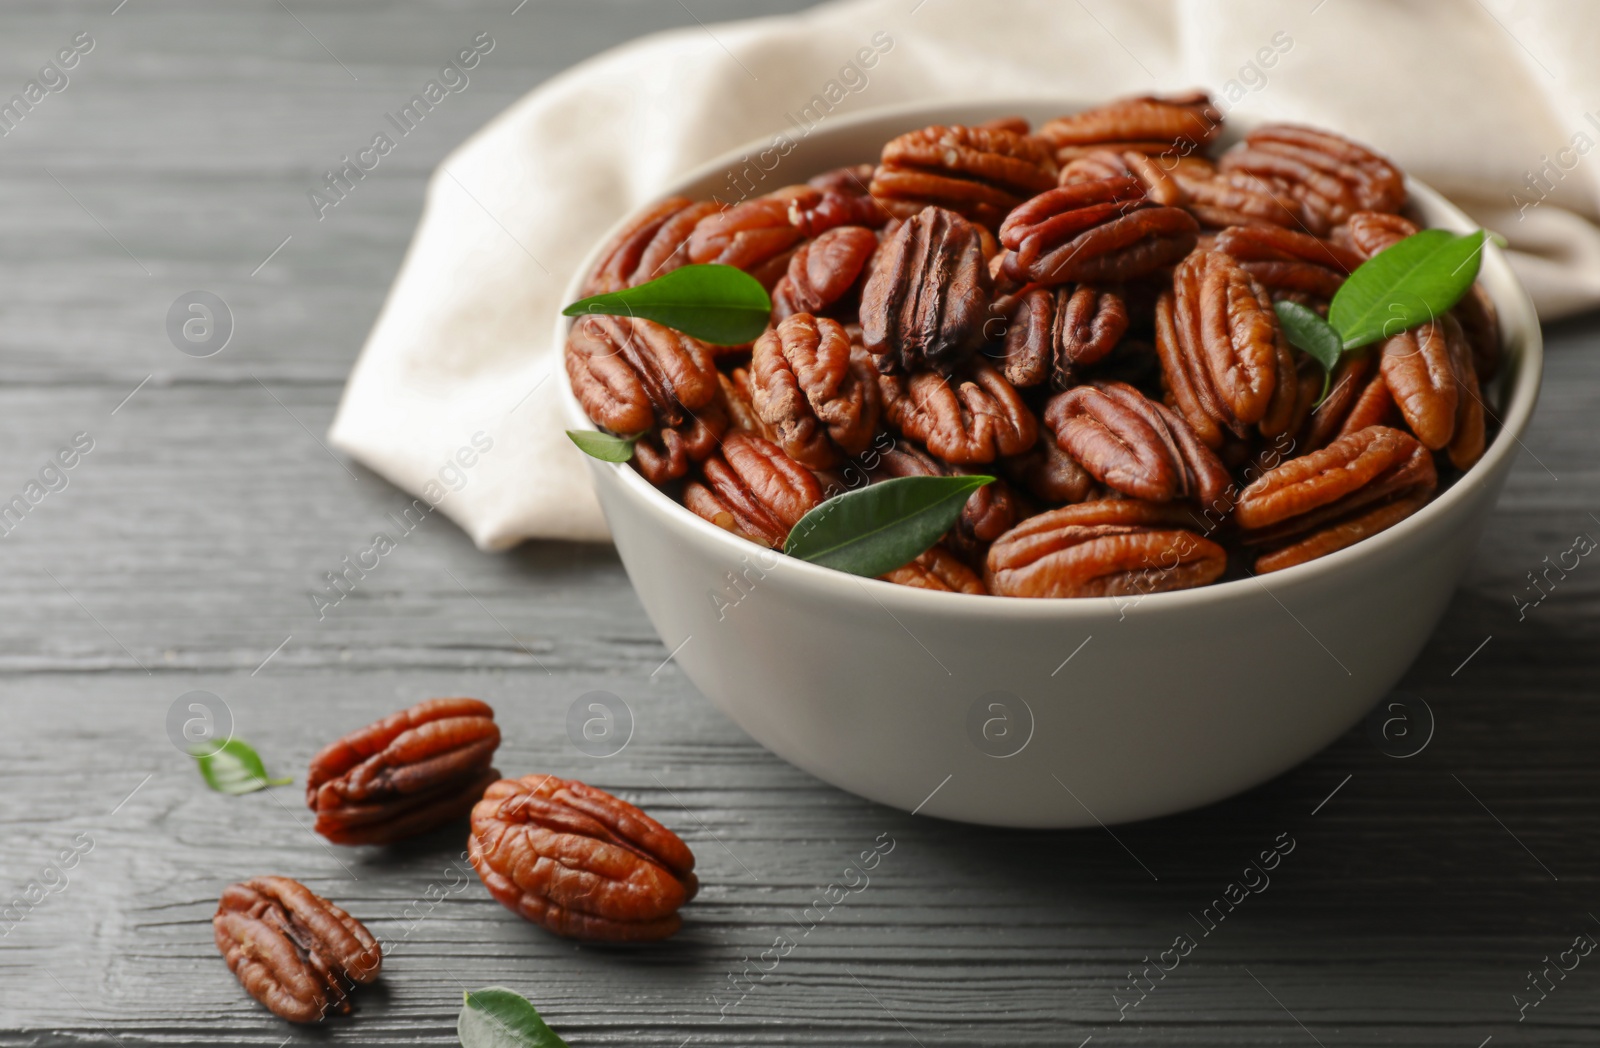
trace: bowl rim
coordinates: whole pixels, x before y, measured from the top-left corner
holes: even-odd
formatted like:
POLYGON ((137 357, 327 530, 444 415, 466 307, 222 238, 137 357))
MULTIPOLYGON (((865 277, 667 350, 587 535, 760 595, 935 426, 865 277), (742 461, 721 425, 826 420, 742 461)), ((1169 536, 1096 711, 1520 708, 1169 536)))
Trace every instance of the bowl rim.
MULTIPOLYGON (((1258 574, 1192 588, 1129 596, 1028 598, 928 590, 850 574, 777 553, 760 567, 820 596, 858 600, 863 593, 887 612, 891 606, 911 613, 948 614, 968 609, 1004 619, 1099 618, 1111 610, 1123 615, 1136 603, 1142 614, 1177 613, 1196 607, 1222 605, 1288 589, 1315 585, 1329 574, 1352 570, 1363 561, 1377 557, 1466 504, 1520 446, 1539 396, 1543 367, 1543 333, 1530 297, 1497 244, 1486 238, 1480 274, 1498 314, 1502 344, 1520 343, 1515 368, 1497 378, 1507 389, 1498 433, 1477 462, 1419 511, 1383 531, 1336 552, 1270 574, 1272 590, 1258 574)), ((837 137, 869 124, 904 119, 909 127, 989 118, 1048 107, 1054 113, 1071 113, 1102 104, 1044 95, 962 101, 918 102, 876 107, 834 119, 814 133, 818 139, 837 137)), ((767 550, 703 519, 653 485, 627 464, 587 459, 596 484, 610 480, 665 527, 725 551, 731 564, 767 550)), ((741 144, 672 179, 651 201, 659 200, 733 168, 773 142, 773 133, 741 144)), ((1467 233, 1479 227, 1461 209, 1426 184, 1406 174, 1407 195, 1446 220, 1435 227, 1467 233)), ((573 320, 556 311, 553 344, 560 359, 562 407, 571 429, 598 430, 576 401, 565 365, 565 337, 573 320)), ((619 217, 593 245, 569 279, 561 300, 564 305, 581 297, 580 287, 604 248, 639 209, 635 206, 619 217)), ((1235 116, 1229 126, 1234 132, 1269 121, 1235 116)))

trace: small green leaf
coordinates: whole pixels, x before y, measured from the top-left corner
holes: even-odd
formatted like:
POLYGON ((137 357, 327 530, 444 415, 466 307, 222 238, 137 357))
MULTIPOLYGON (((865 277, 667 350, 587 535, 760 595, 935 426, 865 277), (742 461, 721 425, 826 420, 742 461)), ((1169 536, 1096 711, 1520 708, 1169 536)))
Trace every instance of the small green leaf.
POLYGON ((896 478, 839 495, 810 510, 792 530, 783 550, 791 556, 856 575, 875 577, 906 564, 931 547, 954 524, 971 493, 995 479, 982 475, 946 477, 920 476, 896 478))
POLYGON ((586 298, 565 307, 564 316, 602 314, 637 317, 654 321, 703 341, 723 345, 743 345, 760 336, 771 319, 772 303, 758 280, 734 266, 714 264, 684 265, 642 285, 586 298))
POLYGON ((567 430, 566 434, 579 449, 592 458, 614 463, 623 463, 631 459, 638 436, 624 438, 597 431, 587 430, 567 430))
POLYGON ((464 993, 464 1004, 458 1020, 458 1037, 462 1048, 569 1048, 566 1042, 545 1024, 534 1006, 524 997, 504 987, 489 987, 464 993))
POLYGON ((236 795, 252 792, 271 786, 292 784, 292 778, 270 778, 261 759, 254 749, 240 739, 230 739, 213 752, 208 747, 192 752, 203 779, 211 789, 225 794, 236 795))
POLYGON ((1485 235, 1483 229, 1468 235, 1457 235, 1441 229, 1428 229, 1403 239, 1362 264, 1350 275, 1331 302, 1327 320, 1341 334, 1344 350, 1355 349, 1393 335, 1438 316, 1455 305, 1472 284, 1479 268, 1485 235))
POLYGON ((1329 371, 1336 365, 1343 350, 1341 336, 1329 323, 1313 310, 1301 304, 1287 300, 1275 303, 1275 309, 1289 342, 1305 352, 1322 365, 1325 371, 1329 371))

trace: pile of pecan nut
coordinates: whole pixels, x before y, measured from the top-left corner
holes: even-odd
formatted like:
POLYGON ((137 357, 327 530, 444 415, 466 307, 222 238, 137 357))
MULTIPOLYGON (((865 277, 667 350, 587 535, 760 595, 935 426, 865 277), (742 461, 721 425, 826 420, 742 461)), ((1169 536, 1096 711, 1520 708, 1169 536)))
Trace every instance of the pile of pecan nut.
POLYGON ((1031 127, 1020 119, 918 129, 887 142, 877 164, 839 169, 733 206, 668 198, 634 217, 605 249, 583 292, 587 295, 636 286, 686 263, 724 263, 749 271, 771 291, 771 326, 750 346, 713 346, 639 317, 584 316, 571 326, 565 360, 574 391, 591 420, 614 434, 635 436, 633 467, 698 515, 761 545, 778 548, 804 514, 830 496, 894 476, 987 473, 1000 479, 972 494, 958 523, 937 546, 884 578, 920 588, 1024 597, 1116 596, 1182 588, 1289 567, 1346 547, 1405 518, 1483 453, 1486 435, 1481 387, 1498 365, 1500 339, 1493 304, 1478 286, 1449 313, 1340 360, 1325 400, 1322 367, 1287 341, 1272 305, 1288 299, 1324 313, 1343 280, 1363 261, 1413 232, 1403 175, 1386 157, 1330 132, 1289 125, 1263 126, 1221 150, 1222 117, 1205 94, 1127 99, 1031 127))
MULTIPOLYGON (((673 935, 682 924, 678 910, 698 893, 694 854, 680 838, 634 805, 595 787, 545 774, 504 780, 491 764, 501 739, 491 706, 474 698, 429 699, 336 740, 313 757, 307 783, 307 805, 316 815, 316 831, 337 845, 393 844, 471 815, 467 855, 489 893, 509 910, 559 935, 591 941, 649 941, 673 935)), ((383 961, 381 944, 358 919, 296 881, 281 877, 257 877, 227 887, 213 919, 214 942, 243 987, 269 1010, 293 1023, 310 1023, 351 1011, 354 988, 377 980, 383 961)))

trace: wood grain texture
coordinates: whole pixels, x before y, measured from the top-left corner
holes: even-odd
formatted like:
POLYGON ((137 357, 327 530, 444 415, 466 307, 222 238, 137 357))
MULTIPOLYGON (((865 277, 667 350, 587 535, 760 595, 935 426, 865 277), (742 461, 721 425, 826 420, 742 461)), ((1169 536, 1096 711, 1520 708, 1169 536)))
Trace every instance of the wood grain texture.
POLYGON ((1587 562, 1519 622, 1526 573, 1599 525, 1600 321, 1554 328, 1544 403, 1470 575, 1402 690, 1427 700, 1438 718, 1433 744, 1410 760, 1383 756, 1358 730, 1294 772, 1227 804, 1110 833, 992 831, 911 817, 840 794, 768 755, 707 705, 667 659, 609 549, 548 543, 483 557, 443 518, 422 525, 321 619, 309 595, 409 500, 321 447, 341 385, 412 233, 426 175, 450 147, 534 84, 592 52, 650 30, 752 10, 728 0, 642 5, 613 0, 478 3, 147 0, 66 5, 27 0, 0 11, 0 95, 80 30, 98 41, 72 80, 0 145, 0 499, 10 498, 73 433, 91 433, 95 449, 0 545, 0 909, 75 841, 93 843, 66 883, 0 939, 0 1045, 451 1045, 462 990, 498 982, 528 994, 573 1045, 1185 1045, 1592 1045, 1600 1022, 1600 959, 1572 970, 1520 1024, 1512 996, 1580 933, 1600 934, 1600 704, 1600 570, 1587 562), (705 885, 678 939, 648 948, 596 948, 562 942, 514 919, 455 870, 466 830, 458 826, 396 849, 334 849, 312 835, 297 787, 232 799, 208 793, 166 734, 168 707, 191 689, 216 693, 274 772, 297 776, 327 738, 431 694, 474 694, 495 704, 506 733, 500 768, 574 775, 636 800, 687 838, 705 885), (345 906, 391 944, 381 984, 359 998, 357 1016, 314 1033, 287 1028, 244 997, 212 946, 209 919, 224 883, 269 871, 296 877, 345 906), (471 84, 323 222, 310 214, 304 190, 455 47, 485 28, 500 42, 471 84), (204 361, 175 353, 162 327, 173 296, 197 286, 221 293, 239 318, 235 344, 204 361), (637 719, 632 743, 606 760, 581 755, 565 736, 567 707, 595 688, 623 696, 637 719), (1205 935, 1199 917, 1281 833, 1296 843, 1263 889, 1205 935), (1115 996, 1182 933, 1199 945, 1120 1022, 1115 996), (881 834, 895 843, 864 888, 816 919, 815 902, 881 834), (764 978, 735 981, 782 934, 797 943, 764 978))

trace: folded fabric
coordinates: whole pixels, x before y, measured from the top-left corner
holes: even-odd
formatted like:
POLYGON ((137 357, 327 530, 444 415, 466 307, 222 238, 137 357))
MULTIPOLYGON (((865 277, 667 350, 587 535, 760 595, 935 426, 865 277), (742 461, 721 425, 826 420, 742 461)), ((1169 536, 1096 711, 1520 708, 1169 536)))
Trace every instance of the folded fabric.
POLYGON ((1600 140, 1599 72, 1583 49, 1600 27, 1600 6, 1571 2, 1396 3, 1391 0, 1329 0, 1313 5, 1248 2, 988 0, 847 0, 792 16, 691 28, 648 37, 585 62, 534 90, 454 152, 432 177, 422 220, 391 293, 351 375, 330 435, 335 446, 457 521, 483 550, 505 549, 527 538, 603 540, 608 536, 580 454, 563 435, 560 346, 551 344, 552 319, 574 267, 615 220, 658 195, 673 178, 720 153, 788 127, 802 109, 824 117, 915 101, 1049 96, 1081 101, 1205 86, 1227 113, 1318 124, 1370 144, 1510 240, 1512 262, 1546 319, 1600 305, 1600 157, 1587 156, 1600 140))

